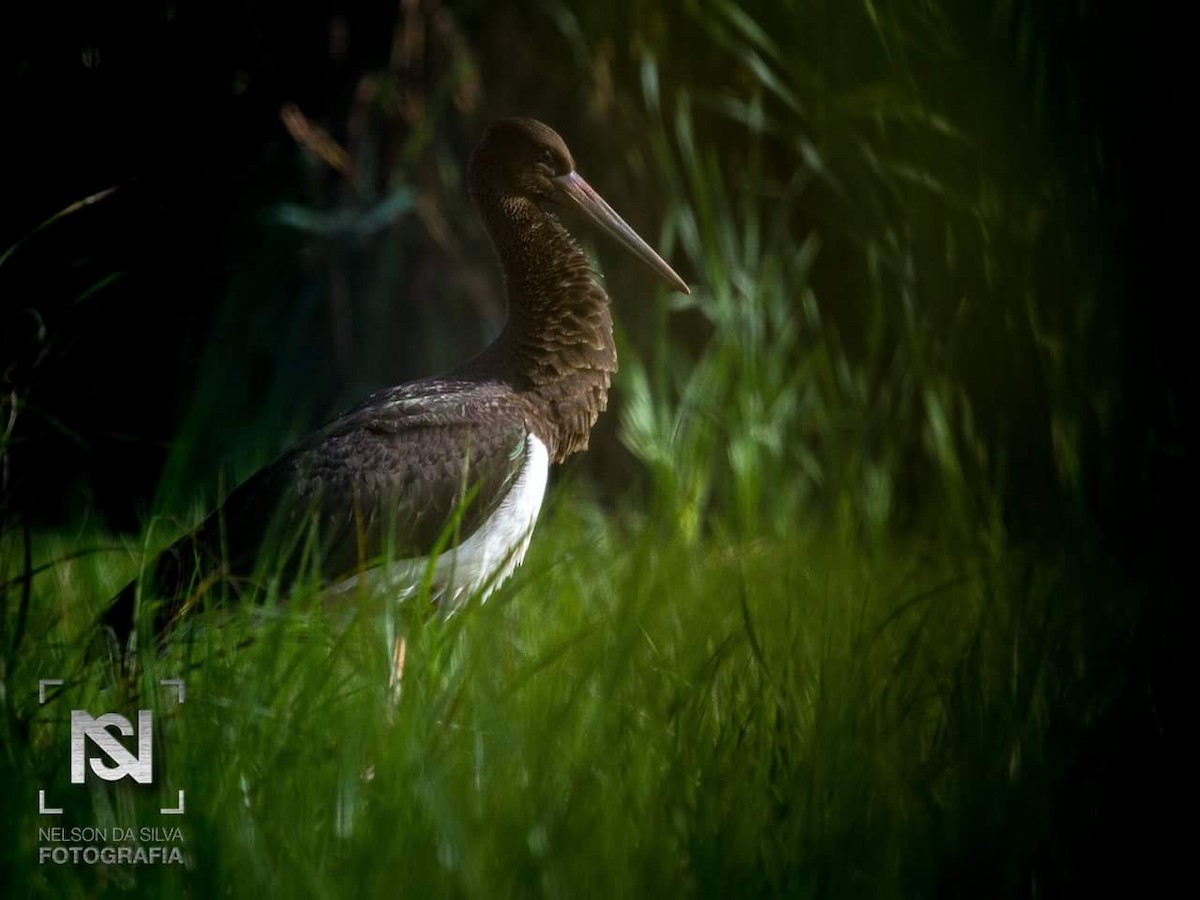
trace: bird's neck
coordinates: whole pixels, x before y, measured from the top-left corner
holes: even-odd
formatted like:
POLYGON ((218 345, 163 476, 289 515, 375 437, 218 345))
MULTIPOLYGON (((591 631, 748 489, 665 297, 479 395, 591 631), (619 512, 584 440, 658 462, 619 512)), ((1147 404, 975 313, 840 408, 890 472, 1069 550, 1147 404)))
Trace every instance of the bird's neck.
POLYGON ((616 371, 617 363, 609 301, 581 247, 557 219, 526 198, 493 198, 482 204, 484 219, 503 266, 508 300, 508 318, 502 334, 486 354, 504 365, 515 386, 531 403, 537 429, 542 431, 555 463, 587 447, 590 430, 606 406, 611 374, 616 371))

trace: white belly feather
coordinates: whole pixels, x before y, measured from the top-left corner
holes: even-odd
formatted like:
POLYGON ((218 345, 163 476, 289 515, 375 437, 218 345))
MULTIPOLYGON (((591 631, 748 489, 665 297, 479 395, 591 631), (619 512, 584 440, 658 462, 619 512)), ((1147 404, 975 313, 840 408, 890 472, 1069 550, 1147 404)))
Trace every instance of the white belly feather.
MULTIPOLYGON (((548 476, 549 460, 547 447, 531 433, 526 437, 524 459, 520 474, 498 506, 484 522, 461 544, 440 554, 434 564, 432 579, 434 591, 448 611, 458 607, 473 594, 481 591, 483 600, 509 577, 525 556, 544 496, 548 476)), ((372 590, 381 589, 398 592, 401 599, 411 596, 423 582, 429 570, 428 556, 402 560, 370 570, 365 575, 367 587, 372 590)), ((359 577, 355 576, 336 585, 333 589, 337 593, 359 585, 359 577)))

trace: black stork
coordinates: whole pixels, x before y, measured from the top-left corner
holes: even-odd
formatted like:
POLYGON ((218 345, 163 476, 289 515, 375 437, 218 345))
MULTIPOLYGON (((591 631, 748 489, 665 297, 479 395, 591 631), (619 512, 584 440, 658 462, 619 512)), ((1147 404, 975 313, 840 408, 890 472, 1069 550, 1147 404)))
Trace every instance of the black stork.
MULTIPOLYGON (((145 595, 162 600, 153 628, 160 638, 200 594, 220 580, 236 591, 253 580, 260 555, 271 549, 282 562, 274 572, 295 578, 303 560, 316 558, 321 580, 334 590, 355 585, 362 579, 405 596, 432 570, 435 596, 451 608, 476 592, 486 595, 508 577, 524 557, 543 500, 549 466, 587 448, 590 430, 606 406, 611 376, 617 366, 609 299, 581 247, 552 211, 559 206, 578 209, 667 280, 679 292, 690 293, 685 281, 577 174, 571 152, 557 133, 537 120, 516 118, 494 121, 469 160, 469 190, 499 256, 507 292, 508 317, 500 336, 481 353, 449 373, 381 390, 291 448, 240 485, 197 528, 157 556, 142 581, 145 595)), ((121 647, 127 647, 135 624, 136 582, 122 590, 102 619, 121 647)))

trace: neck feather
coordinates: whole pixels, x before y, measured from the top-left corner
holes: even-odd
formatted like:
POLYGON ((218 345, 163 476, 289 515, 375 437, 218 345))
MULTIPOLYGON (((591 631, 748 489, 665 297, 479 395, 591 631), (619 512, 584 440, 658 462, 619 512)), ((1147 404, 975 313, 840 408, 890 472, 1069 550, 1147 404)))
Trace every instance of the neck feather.
POLYGON ((555 217, 542 210, 535 202, 523 197, 491 197, 480 204, 504 271, 508 302, 508 318, 503 332, 487 355, 502 359, 517 388, 531 403, 533 424, 548 447, 555 463, 587 447, 590 430, 606 405, 611 376, 617 367, 609 299, 600 285, 584 251, 555 217))

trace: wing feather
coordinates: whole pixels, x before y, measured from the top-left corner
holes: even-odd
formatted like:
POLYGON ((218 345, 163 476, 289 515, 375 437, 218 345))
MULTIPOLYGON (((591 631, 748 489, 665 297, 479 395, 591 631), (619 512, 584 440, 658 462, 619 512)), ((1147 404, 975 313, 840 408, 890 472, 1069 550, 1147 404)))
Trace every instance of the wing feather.
MULTIPOLYGON (((285 586, 312 570, 330 584, 387 560, 427 556, 449 536, 449 547, 467 538, 495 510, 520 474, 528 429, 517 405, 479 387, 419 382, 377 394, 293 447, 238 487, 200 526, 161 553, 153 566, 153 595, 164 601, 157 622, 160 631, 178 615, 189 598, 221 581, 237 589, 261 575, 280 576, 285 586)), ((121 594, 105 619, 124 641, 133 625, 133 585, 121 594)))

